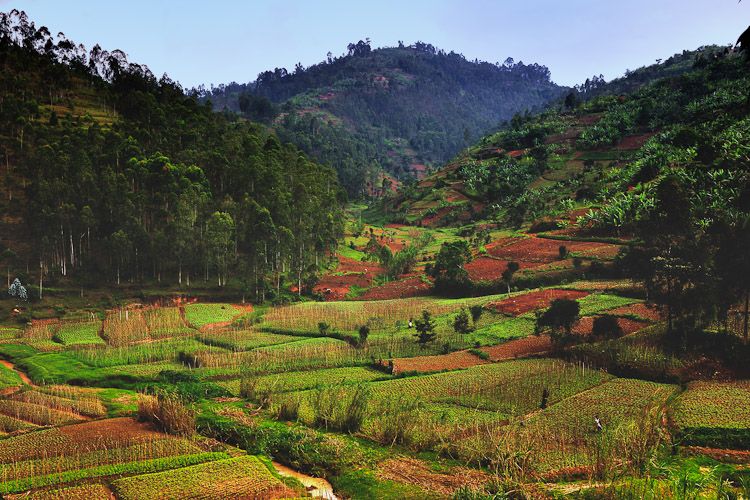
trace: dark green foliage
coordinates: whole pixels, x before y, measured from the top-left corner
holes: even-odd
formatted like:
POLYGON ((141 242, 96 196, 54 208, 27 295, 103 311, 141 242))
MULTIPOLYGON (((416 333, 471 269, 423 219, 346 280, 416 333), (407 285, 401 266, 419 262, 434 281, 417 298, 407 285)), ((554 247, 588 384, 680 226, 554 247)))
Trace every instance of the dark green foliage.
POLYGON ((221 85, 205 95, 217 110, 228 109, 239 111, 252 118, 262 118, 252 107, 256 100, 267 98, 285 114, 274 125, 282 139, 293 143, 321 162, 333 165, 350 196, 360 196, 367 182, 375 182, 375 170, 382 168, 402 178, 411 175, 411 164, 439 164, 446 161, 476 138, 519 112, 540 108, 560 95, 562 89, 550 82, 548 68, 509 61, 502 65, 466 60, 462 55, 437 49, 428 44, 419 42, 414 45, 376 49, 331 58, 318 64, 290 72, 282 68, 261 73, 255 83, 221 85))
POLYGON ((506 284, 508 293, 509 295, 511 291, 511 284, 513 280, 514 275, 520 268, 519 263, 515 261, 511 261, 507 263, 506 269, 501 274, 502 281, 506 284))
POLYGON ((469 320, 469 316, 464 308, 462 307, 454 319, 453 323, 453 327, 455 332, 461 334, 465 334, 471 332, 472 330, 469 320))
POLYGON ((71 61, 67 41, 56 44, 43 29, 38 31, 22 14, 3 16, 0 51, 3 68, 0 78, 3 105, 0 109, 0 148, 10 166, 7 186, 29 202, 11 208, 13 217, 23 217, 22 241, 12 241, 13 248, 31 248, 24 258, 43 269, 45 280, 73 278, 87 284, 149 281, 186 284, 200 276, 223 286, 232 278, 255 299, 262 300, 272 291, 279 296, 285 267, 287 279, 301 284, 335 243, 342 230, 341 206, 345 198, 332 169, 316 164, 262 126, 215 113, 168 78, 156 79, 145 66, 129 63, 120 51, 105 52, 96 47, 87 58, 85 52, 71 61), (16 26, 39 42, 17 44, 4 35, 16 26), (51 114, 50 106, 69 108, 72 112, 51 114))
POLYGON ((427 345, 435 340, 437 335, 435 331, 436 324, 432 318, 430 312, 423 309, 421 317, 415 321, 415 329, 417 333, 414 334, 420 347, 425 348, 427 345))
POLYGON ((462 266, 471 260, 471 254, 468 243, 464 240, 459 240, 453 242, 443 243, 430 273, 435 280, 435 288, 440 291, 449 292, 457 292, 468 285, 468 274, 462 266))
POLYGON ((611 339, 620 337, 623 335, 623 331, 619 324, 617 319, 615 316, 607 315, 600 316, 593 319, 592 336, 596 339, 611 339))
POLYGON ((366 325, 361 325, 358 330, 359 340, 359 344, 360 346, 364 346, 367 342, 368 337, 370 332, 370 327, 366 325))
POLYGON ((472 319, 472 320, 475 324, 480 319, 482 315, 484 310, 483 306, 479 304, 475 304, 470 306, 469 309, 472 319))
POLYGON ((549 328, 553 340, 560 343, 570 340, 572 327, 579 320, 580 305, 577 301, 568 299, 554 299, 547 310, 538 316, 536 321, 537 331, 542 331, 549 328))

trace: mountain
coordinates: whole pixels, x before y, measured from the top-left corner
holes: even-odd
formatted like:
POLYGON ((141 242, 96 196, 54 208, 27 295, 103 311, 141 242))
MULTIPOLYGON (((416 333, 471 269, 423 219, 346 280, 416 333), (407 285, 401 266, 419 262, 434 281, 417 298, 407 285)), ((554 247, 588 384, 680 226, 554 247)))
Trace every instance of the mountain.
POLYGON ((33 279, 40 286, 33 295, 42 296, 44 284, 70 280, 83 286, 156 283, 190 285, 205 283, 226 285, 228 279, 254 299, 278 295, 286 278, 300 287, 307 275, 315 270, 341 233, 341 208, 346 198, 334 171, 311 160, 293 146, 282 142, 268 127, 215 113, 166 77, 157 80, 146 67, 128 61, 121 51, 106 52, 97 45, 89 53, 63 36, 53 38, 45 27, 37 28, 22 12, 14 11, 0 19, 0 137, 4 174, 0 179, 0 254, 9 272, 16 271, 25 284, 33 279))
POLYGON ((467 60, 463 55, 436 49, 432 45, 418 42, 414 45, 371 49, 369 41, 349 45, 348 53, 306 68, 298 65, 292 73, 282 68, 264 72, 253 83, 221 85, 202 95, 218 110, 230 110, 271 123, 281 138, 293 143, 320 161, 334 166, 342 183, 351 195, 359 197, 369 181, 371 188, 381 169, 400 179, 423 176, 428 169, 439 166, 482 135, 495 129, 518 113, 542 109, 545 105, 561 96, 566 89, 553 84, 547 67, 508 60, 503 64, 467 60))

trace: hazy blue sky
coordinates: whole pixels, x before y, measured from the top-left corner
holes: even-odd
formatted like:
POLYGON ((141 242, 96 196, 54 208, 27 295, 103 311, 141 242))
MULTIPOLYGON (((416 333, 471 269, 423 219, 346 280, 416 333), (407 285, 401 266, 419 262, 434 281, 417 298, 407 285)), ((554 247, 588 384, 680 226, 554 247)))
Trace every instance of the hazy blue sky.
POLYGON ((339 56, 349 42, 370 37, 374 46, 394 46, 399 39, 407 43, 422 40, 441 48, 462 53, 468 58, 502 62, 507 57, 547 65, 557 83, 572 85, 600 72, 609 80, 639 66, 700 45, 733 42, 750 22, 750 1, 724 0, 460 0, 373 0, 369 1, 259 0, 246 1, 212 0, 131 0, 118 2, 98 0, 0 0, 0 10, 24 9, 37 24, 46 25, 54 34, 62 30, 68 37, 89 47, 98 42, 105 49, 121 48, 136 62, 147 64, 158 77, 165 72, 184 85, 253 81, 260 71, 277 67, 293 68, 298 61, 306 66, 323 60, 328 50, 339 56))

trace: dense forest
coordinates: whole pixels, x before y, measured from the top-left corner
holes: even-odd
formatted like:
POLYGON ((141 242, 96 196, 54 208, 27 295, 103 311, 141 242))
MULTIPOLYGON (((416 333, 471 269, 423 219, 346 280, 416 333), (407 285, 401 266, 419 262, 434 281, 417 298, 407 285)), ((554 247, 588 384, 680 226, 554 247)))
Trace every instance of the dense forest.
POLYGON ((301 289, 312 278, 328 249, 335 245, 342 228, 340 213, 346 197, 332 169, 313 162, 294 146, 285 143, 265 126, 217 113, 165 76, 158 80, 145 66, 129 62, 122 50, 106 51, 95 45, 89 52, 61 34, 53 38, 46 27, 36 27, 24 13, 15 11, 0 16, 0 151, 3 165, 0 234, 0 250, 4 267, 38 284, 33 296, 42 296, 44 287, 66 277, 84 286, 105 283, 159 283, 189 286, 200 278, 222 287, 234 279, 249 297, 260 300, 279 295, 285 278, 301 289))
POLYGON ((299 63, 292 72, 283 68, 262 72, 254 83, 243 84, 234 83, 198 90, 203 99, 210 100, 215 109, 235 111, 253 119, 272 123, 280 137, 293 143, 320 161, 335 167, 343 185, 352 196, 360 196, 367 181, 374 182, 379 171, 384 170, 402 179, 422 173, 427 166, 437 167, 484 134, 495 129, 519 112, 542 109, 547 103, 558 98, 566 90, 550 82, 550 71, 544 66, 514 61, 511 57, 501 64, 467 60, 463 55, 438 49, 427 43, 372 49, 368 40, 349 44, 347 52, 338 58, 329 54, 325 61, 305 68, 299 63))

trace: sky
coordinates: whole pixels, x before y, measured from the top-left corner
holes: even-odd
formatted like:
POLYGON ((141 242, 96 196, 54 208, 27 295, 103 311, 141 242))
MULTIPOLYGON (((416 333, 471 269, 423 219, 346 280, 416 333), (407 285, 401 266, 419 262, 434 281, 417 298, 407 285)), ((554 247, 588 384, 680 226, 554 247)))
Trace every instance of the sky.
POLYGON ((254 80, 259 72, 277 67, 293 68, 298 61, 307 66, 324 60, 328 51, 341 56, 348 43, 369 37, 373 47, 395 46, 400 39, 407 44, 420 40, 444 49, 461 53, 468 59, 503 62, 508 56, 528 64, 536 62, 550 68, 554 82, 571 86, 599 73, 609 80, 638 67, 700 45, 733 43, 750 22, 750 1, 724 0, 385 0, 358 1, 328 0, 120 0, 0 0, 0 10, 25 9, 31 20, 90 48, 98 42, 105 50, 122 49, 132 61, 147 65, 157 77, 165 73, 186 87, 254 80))

